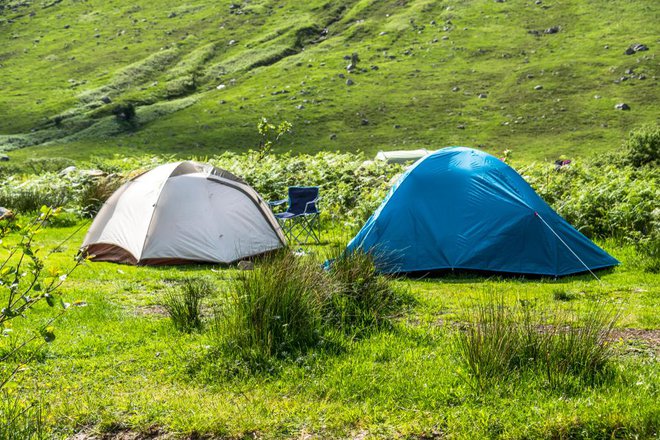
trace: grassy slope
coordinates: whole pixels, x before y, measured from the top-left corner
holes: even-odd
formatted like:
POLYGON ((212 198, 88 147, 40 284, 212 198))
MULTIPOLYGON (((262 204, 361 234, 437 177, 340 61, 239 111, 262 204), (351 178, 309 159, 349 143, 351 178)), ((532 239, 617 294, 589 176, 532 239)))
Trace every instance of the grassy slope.
MULTIPOLYGON (((222 288, 233 275, 233 270, 219 270, 210 266, 162 268, 134 267, 95 262, 79 269, 65 284, 64 301, 86 301, 87 307, 75 307, 56 324, 58 337, 42 354, 22 385, 32 394, 37 387, 43 402, 50 404, 49 421, 64 435, 80 429, 107 431, 126 429, 149 431, 154 426, 179 434, 208 433, 240 437, 279 438, 431 438, 435 435, 458 438, 610 438, 615 435, 628 438, 657 435, 659 418, 657 346, 637 341, 617 341, 616 365, 621 377, 612 382, 571 392, 554 391, 542 385, 542 378, 504 379, 499 387, 485 393, 474 391, 463 379, 465 372, 458 363, 452 347, 455 320, 460 320, 467 307, 486 294, 501 294, 510 305, 520 299, 532 301, 542 308, 584 308, 601 299, 622 304, 622 327, 660 329, 658 314, 660 275, 643 273, 636 269, 632 249, 606 246, 624 265, 609 273, 601 273, 602 285, 587 276, 535 281, 450 277, 435 280, 397 281, 409 287, 420 303, 392 329, 354 343, 346 352, 336 355, 319 352, 287 364, 278 376, 258 375, 245 379, 221 380, 208 365, 196 369, 194 359, 204 355, 208 341, 204 335, 186 336, 175 332, 168 319, 156 312, 160 293, 172 282, 186 276, 209 276, 222 288), (571 302, 558 302, 552 298, 555 290, 570 291, 578 296, 571 302)), ((77 227, 48 229, 39 240, 51 247, 72 233, 77 227)), ((53 255, 57 264, 69 265, 81 232, 61 252, 53 255)), ((212 301, 222 301, 223 293, 212 301)))
POLYGON ((143 3, 139 6, 124 0, 83 2, 64 1, 44 9, 40 1, 16 10, 6 9, 0 17, 0 134, 0 143, 8 147, 37 144, 12 154, 18 160, 35 156, 64 156, 76 158, 116 153, 173 152, 183 155, 214 153, 225 149, 240 150, 256 144, 256 123, 260 116, 294 122, 294 133, 282 148, 310 152, 323 149, 366 150, 421 147, 433 148, 454 144, 477 146, 493 151, 512 149, 522 158, 552 158, 560 154, 581 155, 615 148, 631 127, 658 118, 656 18, 660 15, 658 2, 548 0, 539 5, 531 0, 424 1, 420 0, 274 2, 255 0, 230 10, 230 2, 200 0, 186 5, 170 0, 143 3), (138 126, 130 129, 117 123, 100 97, 138 103, 138 126), (346 73, 344 55, 359 52, 361 72, 348 75, 356 84, 348 87, 338 74, 346 73), (623 50, 634 42, 645 42, 651 50, 626 57, 623 50), (647 78, 614 83, 630 67, 647 78), (562 26, 558 34, 534 36, 527 31, 562 26), (633 108, 630 112, 614 111, 617 102, 626 102, 633 108), (51 122, 56 115, 63 117, 59 128, 51 122), (320 39, 323 27, 329 34, 320 39))

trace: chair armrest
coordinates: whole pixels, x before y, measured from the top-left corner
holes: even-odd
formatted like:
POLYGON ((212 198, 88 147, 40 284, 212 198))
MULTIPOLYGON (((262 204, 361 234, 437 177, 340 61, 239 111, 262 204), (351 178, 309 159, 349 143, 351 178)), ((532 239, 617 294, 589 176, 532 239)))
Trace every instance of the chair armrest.
POLYGON ((270 201, 266 202, 271 206, 278 206, 282 204, 287 202, 289 200, 287 199, 281 199, 283 200, 270 201))
MULTIPOLYGON (((306 202, 305 207, 304 214, 307 214, 307 210, 309 206, 309 205, 317 203, 321 198, 322 197, 317 196, 316 198, 308 202, 306 202)), ((318 213, 318 209, 317 207, 317 211, 318 213)))

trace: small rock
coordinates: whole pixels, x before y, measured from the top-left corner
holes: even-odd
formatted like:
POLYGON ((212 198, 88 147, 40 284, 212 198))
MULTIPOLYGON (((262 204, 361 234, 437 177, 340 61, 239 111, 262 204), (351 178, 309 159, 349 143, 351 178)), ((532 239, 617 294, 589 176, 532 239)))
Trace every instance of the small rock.
POLYGON ((100 38, 101 36, 101 35, 97 33, 97 34, 94 35, 94 38, 100 38))
POLYGON ((226 100, 221 100, 217 102, 222 105, 225 104, 226 104, 226 100))
POLYGON ((174 12, 170 12, 168 16, 169 19, 174 18, 178 15, 174 12))
POLYGON ((343 79, 345 78, 345 75, 343 73, 339 73, 341 74, 338 74, 338 78, 343 79))
POLYGON ((625 50, 624 54, 629 55, 631 55, 637 52, 650 50, 648 48, 645 44, 638 43, 636 43, 631 45, 625 50))
POLYGON ((108 104, 112 102, 111 98, 107 96, 103 96, 101 99, 101 100, 104 104, 108 104))
POLYGON ((60 171, 59 174, 60 176, 64 176, 69 174, 77 170, 77 167, 73 166, 68 166, 60 171))
POLYGON ((594 95, 594 99, 601 99, 601 95, 594 95))
POLYGON ((541 85, 536 85, 534 88, 534 90, 542 90, 543 88, 543 86, 541 85))
POLYGON ((351 56, 350 55, 346 55, 342 57, 344 58, 342 59, 347 60, 351 60, 351 56))
POLYGON ((619 82, 624 82, 628 80, 630 78, 626 76, 622 76, 619 80, 621 81, 619 82))
POLYGON ((435 20, 431 20, 430 23, 430 25, 434 26, 435 24, 436 26, 436 22, 435 20))
POLYGON ((629 75, 634 73, 633 69, 629 69, 631 68, 625 70, 626 75, 627 74, 629 74, 629 75))
POLYGON ((630 110, 630 106, 628 104, 624 103, 619 103, 615 105, 615 109, 620 110, 630 110))
POLYGON ((540 0, 536 0, 535 3, 537 5, 543 4, 542 3, 542 1, 540 0))
POLYGON ((238 270, 248 271, 253 270, 254 270, 254 263, 250 261, 246 260, 241 260, 237 265, 238 270))
POLYGON ((503 3, 506 1, 504 0, 495 0, 496 3, 503 3))
POLYGON ((225 84, 221 84, 217 86, 216 89, 218 90, 222 90, 226 88, 226 85, 225 84))
POLYGON ((457 129, 461 129, 462 130, 466 128, 464 124, 461 124, 457 126, 457 129))
POLYGON ((383 31, 379 33, 379 36, 382 36, 387 35, 387 32, 383 31))
POLYGON ((330 134, 330 140, 336 140, 337 136, 335 133, 331 133, 333 134, 330 134))
POLYGON ((355 85, 354 84, 354 83, 352 79, 348 78, 346 81, 346 85, 349 86, 355 85))
POLYGON ((374 65, 370 66, 370 68, 372 71, 376 71, 380 69, 379 68, 377 65, 374 65))
POLYGON ((451 89, 453 92, 457 92, 461 89, 457 86, 456 86, 451 89))
POLYGON ((449 37, 445 35, 446 36, 441 37, 442 40, 448 40, 449 38, 449 37))
POLYGON ((488 95, 484 93, 480 93, 478 96, 478 98, 483 99, 487 98, 488 96, 488 95))
POLYGON ((554 34, 559 32, 560 28, 559 26, 554 26, 549 28, 544 31, 545 34, 554 34))
POLYGON ((301 105, 297 105, 296 108, 296 109, 301 110, 305 108, 304 105, 300 104, 301 105))
POLYGON ((70 27, 70 25, 68 24, 64 26, 64 29, 69 29, 70 27))
POLYGON ((369 125, 369 120, 367 119, 362 119, 361 121, 361 125, 363 125, 364 126, 369 125))
POLYGON ((436 43, 440 40, 438 38, 434 38, 432 41, 432 43, 436 43))
POLYGON ((395 129, 399 129, 402 127, 398 124, 394 124, 393 127, 395 129))
POLYGON ((609 49, 609 45, 604 45, 604 49, 607 49, 605 50, 609 49))
POLYGON ((2 154, 0 154, 0 161, 5 162, 10 160, 9 156, 2 154))
POLYGON ((232 46, 236 44, 238 42, 235 40, 230 40, 228 43, 229 46, 232 46))
POLYGON ((638 77, 639 80, 643 80, 646 79, 646 75, 642 74, 641 73, 638 77))

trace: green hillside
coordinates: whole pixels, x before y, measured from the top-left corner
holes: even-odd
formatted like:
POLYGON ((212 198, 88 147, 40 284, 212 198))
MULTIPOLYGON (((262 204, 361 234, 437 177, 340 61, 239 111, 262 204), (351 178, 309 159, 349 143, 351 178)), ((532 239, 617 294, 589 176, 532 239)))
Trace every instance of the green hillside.
POLYGON ((0 145, 15 160, 38 156, 87 157, 91 155, 150 153, 209 154, 252 147, 257 143, 256 122, 262 117, 293 122, 293 131, 277 149, 309 152, 332 150, 376 152, 381 149, 432 148, 455 144, 479 147, 496 153, 509 148, 520 158, 541 159, 563 154, 584 155, 616 149, 631 127, 658 120, 657 53, 660 2, 619 0, 504 0, 370 0, 285 2, 272 0, 220 1, 215 0, 135 2, 124 0, 0 1, 0 145), (648 49, 625 55, 631 44, 644 44, 648 49), (347 72, 351 54, 358 54, 357 69, 347 72), (618 103, 628 104, 630 111, 614 109, 618 103))

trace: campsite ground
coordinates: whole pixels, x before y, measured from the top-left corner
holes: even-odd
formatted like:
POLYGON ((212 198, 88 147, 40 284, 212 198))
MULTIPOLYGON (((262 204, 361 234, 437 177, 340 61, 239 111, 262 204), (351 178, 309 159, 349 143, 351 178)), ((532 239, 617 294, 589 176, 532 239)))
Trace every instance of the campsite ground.
MULTIPOLYGON (((22 391, 47 404, 47 422, 64 438, 78 432, 77 439, 94 437, 98 432, 119 435, 128 431, 158 436, 172 433, 192 437, 204 434, 234 438, 448 438, 611 438, 651 437, 658 434, 660 415, 658 395, 660 276, 639 270, 634 249, 601 242, 623 265, 609 272, 600 272, 601 283, 587 275, 556 279, 526 279, 458 275, 435 278, 396 280, 396 284, 410 292, 417 302, 398 318, 392 328, 355 341, 338 353, 318 349, 296 359, 282 362, 276 372, 228 379, 203 360, 209 349, 208 331, 185 336, 174 329, 161 304, 163 290, 187 276, 207 276, 219 287, 218 294, 207 302, 206 313, 224 301, 237 270, 215 266, 139 267, 91 262, 77 269, 64 285, 63 298, 73 306, 57 323, 57 339, 39 352, 38 359, 20 384, 22 391), (560 309, 585 310, 597 303, 613 304, 622 311, 614 340, 616 377, 602 383, 570 390, 549 388, 541 376, 527 374, 502 378, 495 386, 482 391, 473 387, 456 355, 455 337, 473 305, 491 296, 501 296, 509 306, 525 300, 551 314, 560 309)), ((53 264, 69 265, 86 228, 81 229, 54 255, 53 264)), ((39 239, 49 247, 55 246, 78 229, 79 225, 47 229, 39 239)), ((323 246, 310 246, 306 250, 321 256, 340 243, 342 234, 336 230, 325 234, 329 241, 323 246)))

